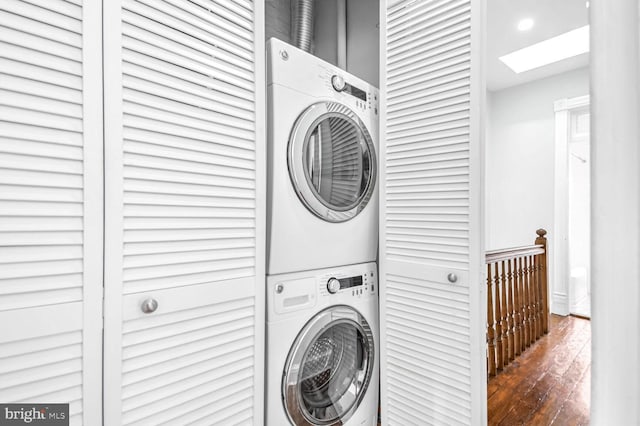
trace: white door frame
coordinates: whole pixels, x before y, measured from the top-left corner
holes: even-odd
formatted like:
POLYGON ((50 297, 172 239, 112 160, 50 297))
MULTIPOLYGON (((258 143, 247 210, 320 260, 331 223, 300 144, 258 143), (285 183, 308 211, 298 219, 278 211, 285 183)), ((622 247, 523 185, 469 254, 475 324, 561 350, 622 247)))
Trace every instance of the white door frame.
POLYGON ((640 72, 640 7, 637 0, 630 1, 591 0, 589 9, 591 28, 591 197, 592 203, 591 214, 592 316, 592 374, 591 425, 640 424, 640 347, 640 285, 640 220, 640 145, 640 127, 638 123, 640 104, 639 76, 640 72))
POLYGON ((554 102, 555 114, 555 146, 554 213, 554 228, 551 237, 551 248, 553 261, 550 268, 552 277, 551 286, 551 313, 565 316, 570 314, 570 302, 571 298, 569 284, 570 280, 569 259, 568 226, 569 205, 568 200, 568 147, 571 129, 571 118, 574 113, 589 106, 589 95, 578 97, 561 99, 554 102))

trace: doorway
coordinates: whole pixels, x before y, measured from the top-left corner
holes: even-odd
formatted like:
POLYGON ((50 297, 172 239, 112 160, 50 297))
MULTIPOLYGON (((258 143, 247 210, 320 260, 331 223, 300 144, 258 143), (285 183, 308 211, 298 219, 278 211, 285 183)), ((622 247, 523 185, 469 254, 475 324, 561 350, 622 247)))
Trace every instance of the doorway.
MULTIPOLYGON (((535 250, 534 238, 537 229, 546 230, 548 239, 549 304, 552 314, 548 333, 537 342, 533 342, 497 371, 497 376, 489 377, 488 392, 488 424, 520 424, 560 414, 555 408, 561 395, 580 404, 577 408, 589 417, 590 355, 590 321, 567 316, 572 312, 588 318, 590 313, 589 205, 589 43, 580 42, 577 51, 563 59, 549 59, 545 54, 562 45, 563 37, 577 39, 589 34, 588 10, 584 1, 572 0, 564 2, 543 1, 517 2, 494 0, 487 3, 487 77, 486 188, 486 250, 507 253, 515 248, 535 250), (558 152, 560 129, 557 118, 560 112, 564 120, 562 152, 558 152), (578 399, 573 386, 585 390, 578 399), (557 188, 558 176, 562 176, 563 187, 557 188), (558 173, 558 163, 562 163, 562 174, 558 173), (523 381, 517 377, 529 377, 529 382, 523 381), (517 374, 529 368, 529 374, 517 374)), ((511 272, 507 266, 507 284, 511 272)), ((512 328, 506 315, 508 331, 512 328)), ((500 325, 504 335, 504 319, 500 325)))
POLYGON ((572 113, 572 127, 576 128, 577 132, 571 135, 569 142, 568 172, 569 198, 569 245, 569 308, 571 314, 590 318, 591 314, 590 298, 591 292, 590 271, 591 267, 590 258, 590 154, 589 131, 589 110, 587 108, 572 113))
POLYGON ((591 317, 590 226, 590 141, 589 129, 590 123, 589 96, 562 99, 555 102, 555 125, 556 129, 555 146, 555 211, 554 216, 556 240, 556 246, 554 258, 555 269, 554 280, 555 284, 552 303, 552 312, 562 315, 570 314, 587 318, 591 317))

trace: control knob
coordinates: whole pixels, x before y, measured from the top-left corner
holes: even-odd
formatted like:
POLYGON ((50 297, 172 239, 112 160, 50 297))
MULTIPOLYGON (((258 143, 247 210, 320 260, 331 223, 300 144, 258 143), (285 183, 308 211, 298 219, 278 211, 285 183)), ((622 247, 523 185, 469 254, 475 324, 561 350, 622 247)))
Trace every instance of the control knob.
POLYGON ((333 75, 331 78, 331 82, 333 87, 336 91, 341 92, 345 90, 346 86, 346 85, 345 81, 343 77, 339 75, 333 75))
POLYGON ((338 279, 334 278, 330 278, 327 283, 327 289, 329 293, 333 294, 337 293, 340 289, 341 287, 340 282, 338 279))

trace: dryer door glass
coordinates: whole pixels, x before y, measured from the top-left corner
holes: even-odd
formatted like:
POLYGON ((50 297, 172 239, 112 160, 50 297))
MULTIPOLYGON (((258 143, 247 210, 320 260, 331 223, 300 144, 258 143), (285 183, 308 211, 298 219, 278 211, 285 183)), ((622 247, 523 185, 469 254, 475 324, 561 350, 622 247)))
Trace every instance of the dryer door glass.
POLYGON ((305 177, 319 199, 330 208, 339 211, 349 210, 355 207, 361 200, 371 179, 371 154, 368 150, 362 130, 351 120, 343 116, 337 115, 327 115, 321 117, 308 135, 304 152, 305 177))
POLYGON ((370 331, 357 322, 350 319, 341 318, 326 324, 322 322, 310 322, 316 326, 300 334, 308 336, 303 339, 304 346, 294 347, 290 358, 292 370, 287 370, 284 384, 285 404, 289 417, 295 425, 332 425, 339 421, 344 422, 353 414, 367 389, 373 368, 373 342, 370 331))
POLYGON ((362 210, 369 200, 375 185, 376 173, 376 159, 374 147, 367 129, 355 113, 343 105, 329 102, 314 105, 305 112, 298 121, 290 143, 290 170, 293 182, 300 197, 307 207, 315 214, 327 220, 339 222, 350 219, 362 210))

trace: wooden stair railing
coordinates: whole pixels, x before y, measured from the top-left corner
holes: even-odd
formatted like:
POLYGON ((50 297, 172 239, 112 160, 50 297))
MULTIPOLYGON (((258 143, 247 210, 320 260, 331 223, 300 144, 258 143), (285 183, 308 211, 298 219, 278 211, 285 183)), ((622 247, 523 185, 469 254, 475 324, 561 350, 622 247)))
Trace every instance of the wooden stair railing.
POLYGON ((532 344, 549 331, 547 240, 545 236, 547 231, 539 228, 534 245, 486 252, 487 278, 487 362, 488 376, 494 376, 523 352, 532 344))

